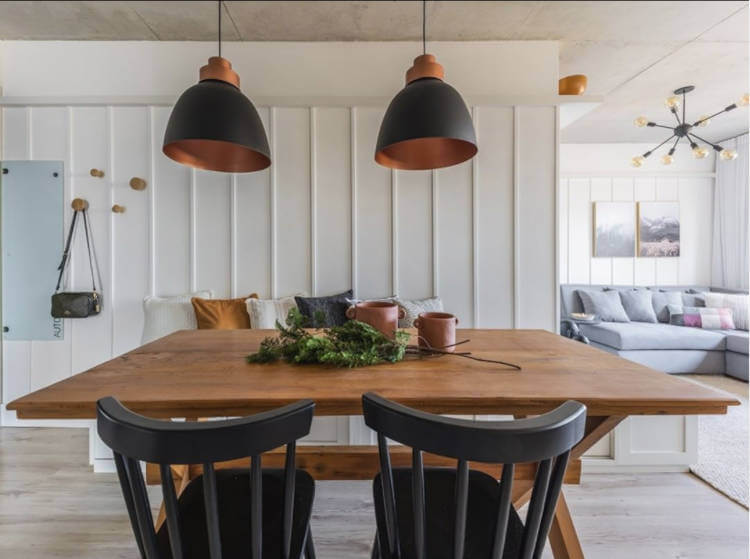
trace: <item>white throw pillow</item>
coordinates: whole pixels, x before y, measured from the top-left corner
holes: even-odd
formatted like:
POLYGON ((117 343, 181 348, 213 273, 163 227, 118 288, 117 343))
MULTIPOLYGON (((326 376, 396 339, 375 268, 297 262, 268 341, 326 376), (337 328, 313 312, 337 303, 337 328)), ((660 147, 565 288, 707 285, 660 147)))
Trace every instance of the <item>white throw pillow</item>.
POLYGON ((398 328, 411 328, 418 315, 424 312, 444 312, 442 300, 438 297, 431 297, 433 298, 417 299, 410 300, 408 299, 395 298, 394 300, 405 312, 405 317, 399 320, 398 328))
POLYGON ((734 294, 714 292, 704 292, 702 294, 705 299, 705 306, 711 308, 727 308, 731 309, 734 323, 736 329, 747 331, 749 326, 748 311, 748 307, 750 303, 750 296, 745 294, 734 294))
POLYGON ((166 297, 149 296, 145 297, 143 302, 144 316, 144 326, 141 343, 145 344, 179 330, 198 328, 194 310, 190 298, 197 297, 207 299, 213 298, 213 291, 207 290, 182 295, 166 297))
POLYGON ((250 298, 246 300, 247 309, 250 317, 251 328, 256 329, 274 329, 277 320, 283 325, 291 308, 297 308, 295 296, 276 299, 266 299, 250 298))

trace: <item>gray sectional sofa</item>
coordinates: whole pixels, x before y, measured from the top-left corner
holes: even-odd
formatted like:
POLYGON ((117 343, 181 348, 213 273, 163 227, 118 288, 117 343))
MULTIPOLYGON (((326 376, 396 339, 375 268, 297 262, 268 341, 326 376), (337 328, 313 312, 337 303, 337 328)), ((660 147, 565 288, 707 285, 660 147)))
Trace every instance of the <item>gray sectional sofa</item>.
MULTIPOLYGON (((663 323, 631 322, 601 322, 597 324, 576 324, 581 334, 586 337, 590 345, 658 370, 670 373, 724 373, 748 381, 748 349, 749 341, 748 330, 706 330, 663 323)), ((585 311, 577 290, 632 290, 634 286, 568 285, 561 285, 561 319, 565 320, 571 313, 585 311)), ((705 292, 709 291, 730 292, 734 291, 698 286, 651 286, 647 289, 677 291, 683 292, 684 305, 689 306, 694 304, 695 292, 705 292)))

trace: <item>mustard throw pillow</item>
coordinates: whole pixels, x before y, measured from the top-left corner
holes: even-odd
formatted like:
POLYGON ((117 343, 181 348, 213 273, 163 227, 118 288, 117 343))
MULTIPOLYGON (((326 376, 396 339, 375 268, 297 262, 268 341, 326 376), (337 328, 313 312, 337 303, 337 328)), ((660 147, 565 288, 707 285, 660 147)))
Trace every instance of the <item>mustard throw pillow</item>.
POLYGON ((258 298, 257 294, 253 293, 247 297, 243 297, 234 299, 205 299, 197 297, 192 297, 191 302, 195 312, 198 329, 247 329, 251 328, 250 319, 245 301, 249 298, 258 298))

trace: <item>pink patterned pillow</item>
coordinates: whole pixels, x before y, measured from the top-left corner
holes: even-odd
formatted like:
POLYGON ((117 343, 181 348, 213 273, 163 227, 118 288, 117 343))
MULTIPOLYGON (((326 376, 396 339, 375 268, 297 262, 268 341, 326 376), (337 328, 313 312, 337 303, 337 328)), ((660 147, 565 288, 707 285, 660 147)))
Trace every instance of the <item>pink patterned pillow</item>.
POLYGON ((717 329, 735 329, 731 309, 727 308, 685 307, 674 305, 668 305, 670 316, 670 324, 674 325, 716 330, 717 329))

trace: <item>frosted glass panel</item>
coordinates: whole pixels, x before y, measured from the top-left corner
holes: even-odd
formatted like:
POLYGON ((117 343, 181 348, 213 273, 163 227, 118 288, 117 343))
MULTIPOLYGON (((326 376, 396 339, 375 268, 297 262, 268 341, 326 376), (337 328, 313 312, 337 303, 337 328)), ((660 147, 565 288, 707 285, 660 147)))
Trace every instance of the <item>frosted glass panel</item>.
POLYGON ((1 163, 3 171, 0 180, 2 211, 2 313, 4 340, 54 340, 63 338, 63 321, 50 316, 50 298, 54 291, 63 242, 63 163, 54 161, 9 161, 1 163))

